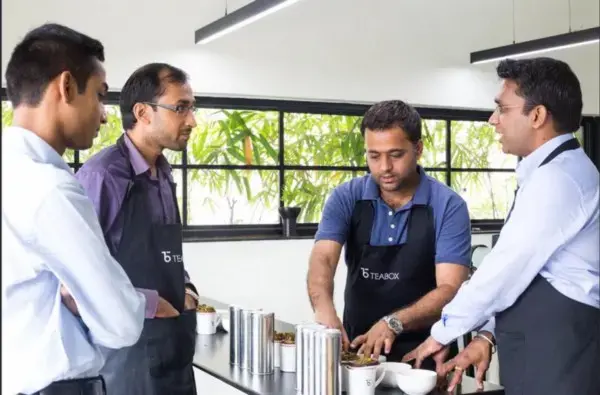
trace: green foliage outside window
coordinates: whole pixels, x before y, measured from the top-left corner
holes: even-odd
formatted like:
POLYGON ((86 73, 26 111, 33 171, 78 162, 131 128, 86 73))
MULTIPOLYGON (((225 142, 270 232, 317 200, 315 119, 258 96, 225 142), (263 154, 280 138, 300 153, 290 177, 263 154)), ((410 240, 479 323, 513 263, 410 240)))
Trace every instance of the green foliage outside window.
MULTIPOLYGON (((284 113, 284 153, 279 155, 279 113, 275 111, 208 109, 203 108, 196 111, 197 126, 189 141, 184 165, 182 152, 164 152, 175 169, 174 174, 178 187, 178 201, 182 205, 183 174, 187 176, 188 225, 245 224, 278 223, 278 209, 281 199, 284 205, 302 207, 299 222, 318 222, 326 199, 335 187, 352 178, 365 174, 364 142, 360 132, 360 117, 340 115, 284 113), (279 188, 280 156, 284 159, 284 189, 281 197, 279 188), (222 168, 226 165, 233 165, 239 168, 222 168), (312 169, 300 169, 303 165, 312 169), (204 168, 193 168, 194 164, 204 168)), ((446 121, 427 119, 423 123, 423 135, 424 149, 420 164, 429 170, 428 174, 443 182, 446 182, 446 167, 451 166, 451 187, 467 200, 472 219, 503 219, 511 202, 516 184, 513 170, 517 162, 515 158, 501 152, 493 127, 484 122, 451 121, 451 158, 448 164, 446 156, 446 121), (491 168, 505 171, 486 171, 491 168)), ((93 147, 79 153, 79 163, 83 163, 92 155, 115 142, 122 132, 118 106, 107 105, 107 124, 102 127, 93 147)), ((12 121, 12 110, 9 103, 2 101, 2 126, 10 125, 12 121)), ((66 162, 74 163, 73 152, 65 152, 66 162)), ((575 135, 581 139, 581 132, 575 135)))

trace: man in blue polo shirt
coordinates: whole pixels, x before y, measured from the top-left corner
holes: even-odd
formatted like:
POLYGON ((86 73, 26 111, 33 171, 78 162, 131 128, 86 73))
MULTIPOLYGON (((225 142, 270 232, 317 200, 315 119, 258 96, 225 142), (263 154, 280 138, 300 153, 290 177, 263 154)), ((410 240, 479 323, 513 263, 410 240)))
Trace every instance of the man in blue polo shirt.
MULTIPOLYGON (((317 323, 343 330, 344 346, 358 347, 358 352, 377 357, 383 351, 391 361, 398 360, 428 337, 431 325, 439 319, 443 306, 450 301, 468 275, 471 241, 469 213, 465 201, 447 186, 428 176, 417 163, 422 154, 421 119, 417 111, 402 101, 385 101, 373 105, 365 114, 361 127, 365 142, 369 175, 354 179, 335 188, 325 206, 310 259, 308 275, 308 290, 317 323), (333 280, 343 245, 348 272, 346 280, 343 325, 337 315, 333 301, 333 280)), ((433 360, 428 360, 424 367, 434 369, 433 360)))

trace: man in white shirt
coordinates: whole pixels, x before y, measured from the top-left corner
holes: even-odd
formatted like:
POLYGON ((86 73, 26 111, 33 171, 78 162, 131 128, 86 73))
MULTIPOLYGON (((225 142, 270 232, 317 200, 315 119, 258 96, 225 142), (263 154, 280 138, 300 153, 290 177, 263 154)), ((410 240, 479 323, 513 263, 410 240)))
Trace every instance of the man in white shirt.
POLYGON ((103 379, 97 375, 105 360, 98 347, 121 348, 135 344, 142 330, 146 303, 143 295, 135 290, 121 267, 112 257, 105 243, 93 206, 61 156, 68 149, 85 149, 90 148, 104 118, 103 98, 107 91, 103 66, 104 50, 100 42, 61 25, 46 24, 29 32, 14 50, 6 69, 7 92, 14 109, 14 124, 2 133, 2 336, 3 394, 59 394, 96 395, 105 393, 103 379))
POLYGON ((488 365, 494 336, 498 344, 501 383, 505 388, 506 395, 523 394, 540 395, 600 395, 600 325, 599 268, 600 264, 599 195, 599 172, 572 134, 580 127, 582 108, 582 94, 578 79, 567 64, 550 58, 501 61, 496 71, 503 80, 502 90, 496 99, 497 107, 489 120, 500 136, 503 152, 523 157, 516 170, 518 187, 513 206, 494 248, 485 258, 469 282, 462 286, 453 300, 443 309, 442 318, 432 327, 431 337, 406 356, 404 360, 416 359, 417 366, 424 357, 437 353, 444 353, 448 344, 465 333, 480 329, 479 333, 466 349, 446 365, 457 371, 455 382, 469 365, 474 364, 479 368, 478 377, 482 378, 488 365))

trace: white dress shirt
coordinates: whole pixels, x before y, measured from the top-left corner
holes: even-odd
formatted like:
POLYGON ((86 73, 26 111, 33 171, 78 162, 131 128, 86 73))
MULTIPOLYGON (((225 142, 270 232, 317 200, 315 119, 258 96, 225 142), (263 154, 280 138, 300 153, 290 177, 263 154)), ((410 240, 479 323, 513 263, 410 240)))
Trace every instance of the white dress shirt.
POLYGON ((497 243, 468 282, 463 284, 454 298, 442 311, 442 319, 433 325, 431 333, 435 340, 443 344, 447 344, 464 334, 485 325, 483 329, 493 332, 495 315, 511 306, 539 273, 544 278, 559 292, 565 296, 581 303, 600 308, 599 286, 600 247, 599 212, 599 171, 581 148, 565 151, 543 166, 538 167, 550 153, 565 141, 574 137, 570 133, 553 138, 520 162, 516 170, 519 188, 511 216, 502 229, 497 243))
POLYGON ((35 134, 22 128, 11 127, 2 131, 2 330, 3 394, 31 393, 39 390, 58 380, 96 376, 105 362, 99 347, 119 348, 135 344, 143 328, 145 304, 144 296, 136 292, 123 269, 111 256, 103 237, 94 208, 68 166, 55 150, 35 134), (76 302, 81 318, 71 313, 62 302, 59 289, 61 284, 65 286, 76 302))

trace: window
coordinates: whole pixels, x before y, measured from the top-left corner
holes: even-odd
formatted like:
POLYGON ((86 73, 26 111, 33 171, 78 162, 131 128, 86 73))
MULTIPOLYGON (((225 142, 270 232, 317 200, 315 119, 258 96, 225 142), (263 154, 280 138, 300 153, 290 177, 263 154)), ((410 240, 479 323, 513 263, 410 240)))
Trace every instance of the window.
POLYGON ((468 205, 472 220, 501 220, 505 218, 513 199, 516 186, 516 177, 514 170, 518 159, 514 156, 504 154, 498 141, 493 127, 486 122, 460 121, 452 121, 450 125, 451 141, 451 171, 450 186, 464 198, 468 205))
MULTIPOLYGON (((278 208, 285 206, 300 207, 299 234, 313 236, 326 200, 336 186, 353 178, 367 174, 363 139, 360 133, 360 123, 367 106, 357 105, 198 97, 197 124, 185 152, 164 151, 173 168, 173 176, 177 186, 177 198, 184 225, 186 240, 241 236, 248 238, 277 237, 281 232, 278 208)), ((449 185, 467 201, 474 228, 498 230, 512 202, 516 185, 515 172, 516 158, 502 153, 493 128, 486 121, 490 113, 479 111, 418 109, 423 117, 423 153, 420 162, 427 174, 449 185)), ((118 94, 111 94, 111 103, 106 106, 107 124, 103 125, 91 149, 79 152, 67 151, 64 156, 75 171, 93 155, 116 141, 123 132, 118 105, 118 94)), ((12 111, 9 102, 2 100, 2 123, 5 127, 12 122, 12 111)), ((574 135, 583 143, 588 131, 583 127, 574 135)), ((583 126, 589 124, 590 120, 584 117, 583 126)))

